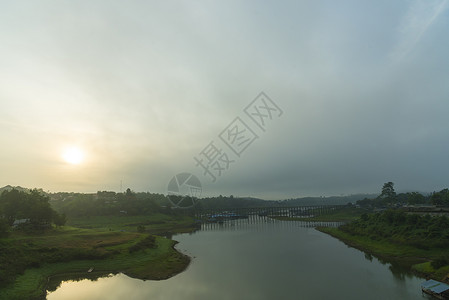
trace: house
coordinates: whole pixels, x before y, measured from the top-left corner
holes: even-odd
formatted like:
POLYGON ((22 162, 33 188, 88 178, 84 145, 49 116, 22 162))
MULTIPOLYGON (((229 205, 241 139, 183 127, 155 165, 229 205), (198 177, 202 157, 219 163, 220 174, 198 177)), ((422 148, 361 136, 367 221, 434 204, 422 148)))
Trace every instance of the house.
POLYGON ((20 226, 29 222, 31 220, 29 219, 16 219, 13 224, 12 227, 15 228, 19 227, 20 226))
POLYGON ((422 283, 421 286, 423 292, 427 294, 431 295, 438 299, 449 299, 449 285, 446 284, 438 281, 433 280, 429 280, 427 281, 422 283))

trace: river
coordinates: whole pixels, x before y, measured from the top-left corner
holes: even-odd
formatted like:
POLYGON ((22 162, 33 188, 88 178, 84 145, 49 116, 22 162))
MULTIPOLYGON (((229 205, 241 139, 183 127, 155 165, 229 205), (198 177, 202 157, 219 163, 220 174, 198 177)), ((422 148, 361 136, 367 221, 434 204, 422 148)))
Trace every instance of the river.
POLYGON ((246 300, 283 299, 357 299, 372 300, 387 299, 428 299, 421 294, 420 284, 424 279, 405 273, 398 268, 384 263, 329 236, 314 229, 314 224, 298 222, 275 221, 270 219, 253 223, 243 220, 231 221, 224 224, 209 224, 193 234, 180 234, 172 238, 180 242, 177 246, 178 250, 192 257, 192 262, 186 271, 167 280, 159 281, 142 281, 120 274, 92 281, 88 280, 63 282, 57 290, 48 294, 47 300, 98 300, 102 299, 115 300, 121 299, 138 300, 179 300, 227 300, 242 299, 246 300))

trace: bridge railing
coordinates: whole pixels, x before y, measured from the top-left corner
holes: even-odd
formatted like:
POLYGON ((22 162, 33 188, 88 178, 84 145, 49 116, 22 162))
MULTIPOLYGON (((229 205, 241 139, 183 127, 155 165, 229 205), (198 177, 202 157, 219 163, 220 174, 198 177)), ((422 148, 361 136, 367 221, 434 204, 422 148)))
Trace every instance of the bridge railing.
POLYGON ((333 213, 337 210, 344 208, 346 205, 323 205, 319 206, 303 206, 285 207, 281 206, 271 207, 253 207, 225 208, 203 209, 194 209, 192 212, 196 219, 204 221, 211 220, 209 221, 218 220, 216 221, 231 219, 249 218, 253 216, 276 217, 287 217, 308 218, 333 213))

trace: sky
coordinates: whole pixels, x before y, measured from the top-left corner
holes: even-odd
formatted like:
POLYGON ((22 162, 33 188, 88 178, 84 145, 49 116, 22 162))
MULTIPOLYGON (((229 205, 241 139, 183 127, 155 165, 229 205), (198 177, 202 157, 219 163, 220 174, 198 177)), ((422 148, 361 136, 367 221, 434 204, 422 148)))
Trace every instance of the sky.
POLYGON ((63 1, 2 1, 0 7, 0 186, 9 185, 56 191, 94 192, 106 190, 119 191, 129 188, 135 191, 166 193, 170 180, 179 173, 193 174, 201 184, 203 196, 223 195, 246 196, 274 199, 380 192, 383 183, 393 181, 397 191, 433 192, 449 187, 449 0, 365 1, 356 0, 264 1, 63 1))

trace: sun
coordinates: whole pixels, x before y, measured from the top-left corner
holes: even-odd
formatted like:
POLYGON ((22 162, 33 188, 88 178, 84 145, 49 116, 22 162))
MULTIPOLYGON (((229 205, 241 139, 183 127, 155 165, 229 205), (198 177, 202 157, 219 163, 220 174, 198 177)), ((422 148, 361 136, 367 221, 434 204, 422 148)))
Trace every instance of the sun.
POLYGON ((80 148, 76 147, 72 147, 65 149, 62 155, 62 157, 64 160, 66 162, 70 164, 77 165, 83 162, 84 158, 84 154, 82 150, 80 148))

